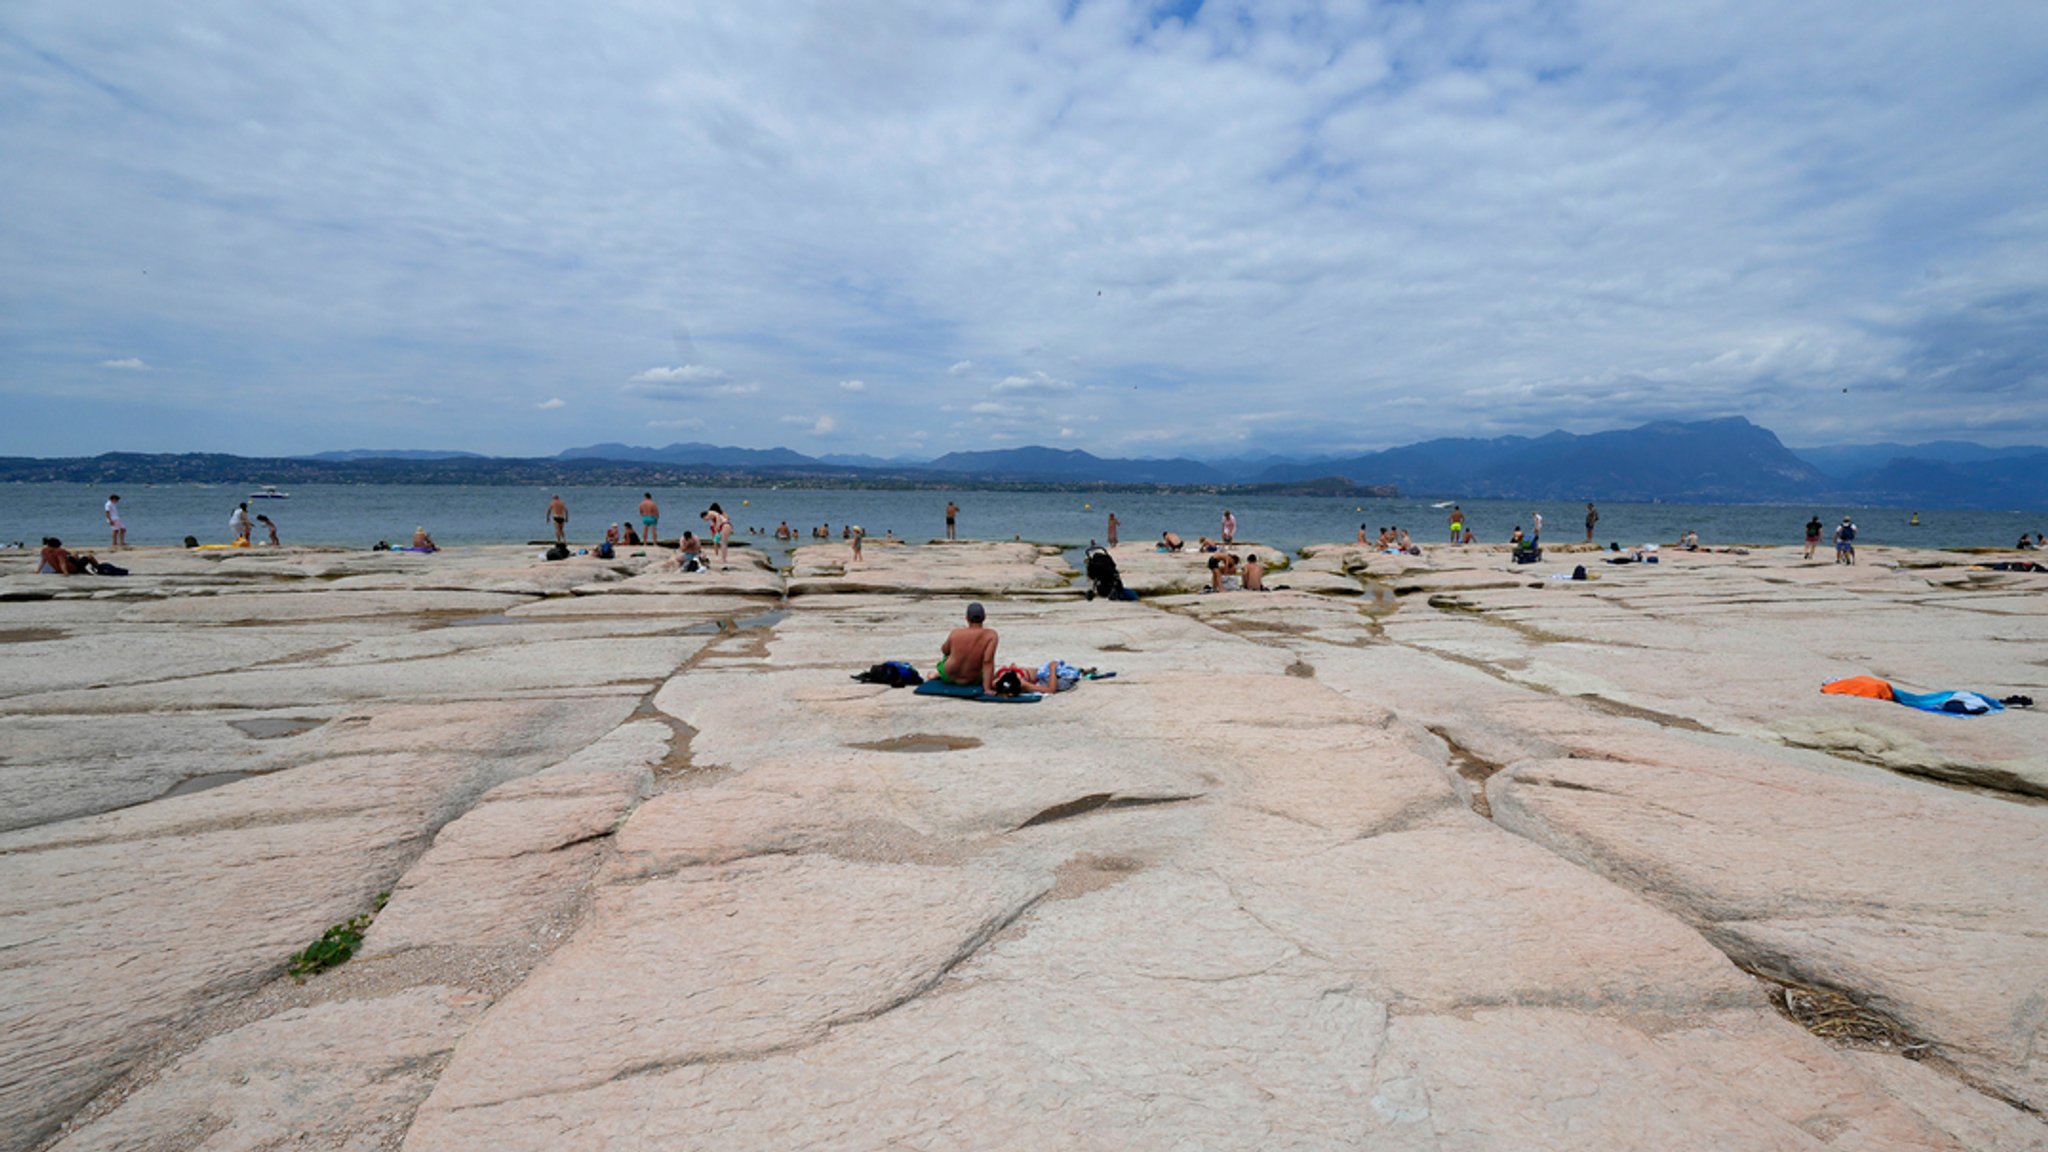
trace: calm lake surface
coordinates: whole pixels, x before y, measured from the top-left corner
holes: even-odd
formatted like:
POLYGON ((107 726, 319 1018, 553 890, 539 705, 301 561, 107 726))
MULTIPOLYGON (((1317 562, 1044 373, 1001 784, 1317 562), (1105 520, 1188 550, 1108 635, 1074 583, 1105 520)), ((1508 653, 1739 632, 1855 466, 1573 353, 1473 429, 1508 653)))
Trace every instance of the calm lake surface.
MULTIPOLYGON (((664 539, 703 527, 696 514, 716 499, 756 545, 779 551, 768 534, 784 519, 803 536, 816 525, 861 524, 872 538, 893 533, 916 543, 942 535, 948 498, 962 506, 958 531, 963 538, 1032 540, 1074 548, 1105 537, 1106 513, 1117 513, 1125 546, 1148 543, 1170 528, 1192 544, 1201 535, 1217 536, 1224 502, 1215 496, 1137 492, 887 491, 738 488, 717 490, 657 488, 664 539)), ((283 542, 367 548, 381 539, 400 544, 422 525, 443 545, 521 542, 552 537, 544 518, 549 489, 498 486, 304 485, 289 489, 289 500, 250 500, 251 514, 265 513, 278 523, 283 542)), ((1673 542, 1686 529, 1698 530, 1703 545, 1797 544, 1808 517, 1818 514, 1831 532, 1844 514, 1855 517, 1861 543, 1929 547, 2009 547, 2021 532, 2048 531, 2048 513, 1919 509, 1920 527, 1909 526, 1912 510, 1850 507, 1601 503, 1597 539, 1630 545, 1673 542)), ((1447 511, 1428 499, 1269 497, 1231 497, 1241 539, 1292 551, 1306 544, 1352 540, 1360 524, 1405 527, 1425 548, 1447 538, 1447 511)), ((236 486, 174 485, 120 490, 131 545, 178 544, 188 533, 203 542, 226 542, 229 514, 253 489, 236 486)), ((0 545, 55 535, 71 546, 104 547, 109 538, 101 509, 109 492, 79 484, 0 485, 0 545)), ((1481 542, 1504 542, 1518 524, 1527 532, 1537 511, 1545 517, 1545 535, 1557 543, 1583 540, 1584 502, 1462 501, 1471 528, 1481 542)), ((585 487, 560 489, 569 507, 571 540, 594 544, 609 524, 633 519, 643 488, 585 487)))

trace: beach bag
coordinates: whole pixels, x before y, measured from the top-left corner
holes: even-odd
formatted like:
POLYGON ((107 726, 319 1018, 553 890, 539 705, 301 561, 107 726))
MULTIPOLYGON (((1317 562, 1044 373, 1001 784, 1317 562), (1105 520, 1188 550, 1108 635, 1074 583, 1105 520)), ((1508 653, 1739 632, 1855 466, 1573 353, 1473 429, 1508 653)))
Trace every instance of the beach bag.
POLYGON ((856 674, 851 678, 859 682, 897 687, 913 686, 923 683, 924 678, 912 664, 904 661, 885 661, 874 665, 864 672, 856 674))
POLYGON ((608 541, 600 544, 596 552, 597 557, 603 559, 612 559, 615 555, 615 551, 611 542, 608 541))
POLYGON ((558 543, 548 549, 544 558, 549 561, 558 561, 567 559, 570 553, 564 544, 558 543))

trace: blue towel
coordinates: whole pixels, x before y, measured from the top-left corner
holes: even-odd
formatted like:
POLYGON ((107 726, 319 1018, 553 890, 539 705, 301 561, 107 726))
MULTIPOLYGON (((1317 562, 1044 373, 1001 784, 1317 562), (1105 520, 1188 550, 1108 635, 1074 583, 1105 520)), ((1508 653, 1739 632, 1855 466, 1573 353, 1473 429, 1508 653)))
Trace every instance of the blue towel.
POLYGON ((1966 691, 1944 691, 1922 694, 1903 692, 1894 687, 1893 700, 1897 703, 1921 710, 1951 715, 1981 715, 2004 711, 2004 705, 1996 699, 1978 693, 1966 691))
POLYGON ((985 692, 977 685, 963 685, 937 680, 928 680, 914 688, 914 694, 987 702, 1003 703, 1020 702, 1024 703, 1041 701, 1042 697, 1040 693, 1024 693, 1013 696, 1003 696, 985 692))

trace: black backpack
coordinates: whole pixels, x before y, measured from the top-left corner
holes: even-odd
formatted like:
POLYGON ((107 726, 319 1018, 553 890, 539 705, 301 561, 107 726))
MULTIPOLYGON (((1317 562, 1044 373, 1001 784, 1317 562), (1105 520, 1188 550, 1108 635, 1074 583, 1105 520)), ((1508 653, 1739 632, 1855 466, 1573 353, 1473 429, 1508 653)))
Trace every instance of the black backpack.
POLYGON ((545 553, 545 560, 554 561, 566 560, 570 554, 568 549, 562 543, 556 543, 545 553))
POLYGON ((874 665, 866 671, 853 675, 852 679, 862 683, 881 684, 891 687, 912 686, 923 683, 924 678, 912 664, 902 661, 886 661, 874 665))

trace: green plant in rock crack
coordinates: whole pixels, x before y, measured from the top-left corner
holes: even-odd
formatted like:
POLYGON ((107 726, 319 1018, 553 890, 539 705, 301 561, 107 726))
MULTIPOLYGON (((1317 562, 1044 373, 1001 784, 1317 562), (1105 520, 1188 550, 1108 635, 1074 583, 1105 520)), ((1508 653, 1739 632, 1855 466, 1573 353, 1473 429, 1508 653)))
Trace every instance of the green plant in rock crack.
POLYGON ((362 944, 363 936, 376 915, 388 901, 390 892, 380 892, 371 910, 328 928, 321 937, 293 956, 288 969, 289 975, 302 982, 306 977, 347 962, 362 944))

